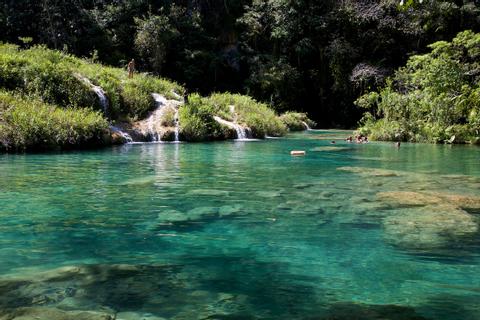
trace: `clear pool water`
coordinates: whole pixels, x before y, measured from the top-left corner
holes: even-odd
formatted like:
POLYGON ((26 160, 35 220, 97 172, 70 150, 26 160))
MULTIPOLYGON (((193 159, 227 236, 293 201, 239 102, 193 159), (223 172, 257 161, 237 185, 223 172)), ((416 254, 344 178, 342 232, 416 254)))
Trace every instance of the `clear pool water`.
POLYGON ((404 144, 398 150, 390 143, 349 144, 345 142, 329 143, 335 137, 344 137, 349 133, 336 131, 310 131, 285 138, 251 142, 230 142, 195 144, 158 144, 130 145, 97 151, 20 155, 0 155, 0 309, 36 306, 66 310, 101 310, 131 319, 331 319, 480 319, 480 207, 480 148, 471 146, 404 144), (290 157, 290 150, 307 150, 306 157, 290 157))

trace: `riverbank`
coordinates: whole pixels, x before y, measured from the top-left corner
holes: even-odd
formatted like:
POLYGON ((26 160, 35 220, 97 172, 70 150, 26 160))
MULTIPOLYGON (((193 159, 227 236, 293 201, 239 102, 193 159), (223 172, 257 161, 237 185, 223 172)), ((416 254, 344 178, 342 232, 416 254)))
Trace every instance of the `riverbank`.
POLYGON ((147 141, 203 141, 233 139, 262 139, 268 136, 281 136, 290 130, 305 130, 315 124, 303 113, 288 113, 280 117, 270 107, 247 96, 227 93, 215 93, 208 97, 202 97, 197 94, 189 95, 187 104, 183 102, 185 88, 171 81, 140 73, 129 79, 124 69, 109 67, 40 46, 25 50, 9 44, 0 44, 0 88, 2 92, 0 103, 1 110, 0 123, 0 150, 11 152, 78 148, 147 141))

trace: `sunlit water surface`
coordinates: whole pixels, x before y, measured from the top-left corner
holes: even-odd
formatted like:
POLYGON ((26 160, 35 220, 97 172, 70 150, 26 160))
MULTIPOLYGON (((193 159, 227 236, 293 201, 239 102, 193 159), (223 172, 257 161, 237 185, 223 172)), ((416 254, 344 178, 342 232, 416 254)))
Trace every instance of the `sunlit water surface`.
POLYGON ((480 195, 480 148, 471 146, 403 144, 399 150, 390 143, 349 144, 341 141, 331 145, 330 139, 347 136, 345 132, 310 131, 280 139, 252 142, 130 145, 97 151, 24 155, 0 155, 0 308, 39 306, 71 310, 100 310, 147 319, 352 319, 352 314, 361 319, 480 319, 480 259, 479 212, 474 203, 468 208, 458 209, 467 216, 465 231, 456 225, 409 228, 413 222, 402 223, 402 217, 416 217, 428 211, 461 207, 458 203, 429 206, 396 199, 394 191, 467 196, 475 201, 480 195), (290 157, 290 150, 307 150, 306 157, 290 157), (64 266, 84 266, 75 272, 64 266), (388 197, 378 196, 387 191, 388 197))

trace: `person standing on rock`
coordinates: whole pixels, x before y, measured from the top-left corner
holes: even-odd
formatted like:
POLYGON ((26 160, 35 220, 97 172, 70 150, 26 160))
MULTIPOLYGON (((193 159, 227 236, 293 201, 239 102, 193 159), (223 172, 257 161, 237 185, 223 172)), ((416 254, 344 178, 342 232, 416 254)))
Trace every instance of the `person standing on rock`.
POLYGON ((128 64, 127 68, 128 72, 128 78, 133 78, 134 73, 135 69, 135 61, 133 58, 128 64))

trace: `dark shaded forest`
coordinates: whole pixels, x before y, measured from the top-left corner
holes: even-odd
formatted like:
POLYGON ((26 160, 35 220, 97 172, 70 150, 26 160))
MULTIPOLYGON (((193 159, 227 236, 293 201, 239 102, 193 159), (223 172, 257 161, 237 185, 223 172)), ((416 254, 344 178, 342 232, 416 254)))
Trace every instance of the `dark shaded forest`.
POLYGON ((0 5, 0 41, 20 44, 24 47, 41 44, 113 66, 125 66, 131 58, 136 58, 138 70, 169 78, 186 85, 189 91, 204 94, 227 91, 246 94, 271 105, 279 112, 294 110, 306 112, 322 127, 354 127, 362 115, 362 110, 352 104, 359 96, 382 85, 395 69, 405 64, 409 56, 428 51, 427 45, 438 40, 451 40, 460 30, 480 31, 480 11, 478 1, 423 1, 359 0, 316 1, 308 0, 106 0, 1 0, 0 5))

